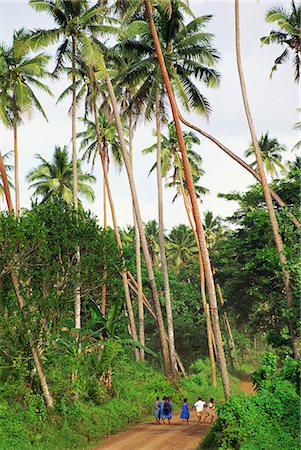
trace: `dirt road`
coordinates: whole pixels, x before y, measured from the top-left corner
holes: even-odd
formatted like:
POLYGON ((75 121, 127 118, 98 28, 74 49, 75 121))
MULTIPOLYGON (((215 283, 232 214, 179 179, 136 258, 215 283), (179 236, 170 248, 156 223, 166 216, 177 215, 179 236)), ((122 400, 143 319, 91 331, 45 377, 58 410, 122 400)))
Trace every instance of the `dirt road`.
POLYGON ((198 424, 195 415, 192 411, 191 417, 191 421, 188 425, 184 423, 178 418, 180 414, 176 413, 172 425, 155 425, 154 423, 140 424, 124 431, 120 432, 105 439, 103 445, 97 446, 93 450, 177 450, 196 450, 200 442, 210 428, 210 424, 198 424))

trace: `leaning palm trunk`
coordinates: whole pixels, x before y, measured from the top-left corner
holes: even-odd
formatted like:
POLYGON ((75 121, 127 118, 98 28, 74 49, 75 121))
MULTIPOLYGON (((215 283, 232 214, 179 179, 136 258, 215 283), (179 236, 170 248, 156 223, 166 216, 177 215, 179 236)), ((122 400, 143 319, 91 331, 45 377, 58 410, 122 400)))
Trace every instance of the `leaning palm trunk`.
POLYGON ((6 199, 8 210, 11 212, 13 212, 13 205, 10 192, 9 184, 3 159, 1 151, 0 152, 0 174, 2 179, 4 191, 4 194, 6 199))
MULTIPOLYGON (((275 212, 272 201, 271 195, 267 181, 261 154, 251 113, 248 100, 246 87, 241 60, 240 37, 239 10, 239 0, 235 0, 235 25, 236 47, 236 56, 241 90, 246 116, 251 136, 257 163, 260 178, 262 186, 273 233, 274 238, 280 261, 285 291, 286 299, 289 310, 292 310, 293 296, 291 285, 289 272, 286 268, 287 264, 286 256, 284 251, 283 242, 281 237, 275 212)), ((295 358, 299 357, 298 339, 295 332, 295 328, 291 319, 288 322, 293 350, 295 358)))
MULTIPOLYGON (((144 362, 145 356, 144 348, 145 344, 145 337, 144 314, 143 296, 142 285, 141 257, 141 246, 139 232, 135 215, 134 204, 133 206, 133 217, 135 233, 136 264, 137 282, 138 287, 137 288, 138 315, 139 327, 139 341, 141 346, 140 349, 140 360, 144 362)), ((129 113, 129 148, 131 166, 133 171, 133 120, 131 110, 129 113)))
MULTIPOLYGON (((98 146, 100 156, 102 165, 103 173, 111 211, 114 231, 117 243, 119 254, 122 258, 122 244, 117 224, 115 210, 110 188, 106 166, 106 161, 102 150, 101 139, 98 121, 97 110, 95 100, 92 105, 93 112, 98 146)), ((131 332, 133 340, 136 341, 138 340, 132 305, 131 300, 128 283, 124 259, 123 264, 122 277, 128 314, 129 318, 131 332)), ((140 359, 139 349, 135 347, 135 353, 136 361, 140 359)))
POLYGON ((198 257, 200 276, 200 282, 202 303, 206 321, 207 331, 207 335, 208 349, 210 362, 211 374, 212 386, 215 387, 217 386, 216 373, 216 369, 214 352, 213 347, 213 333, 211 324, 210 313, 209 307, 206 300, 205 277, 200 247, 197 234, 191 217, 191 213, 190 209, 184 188, 182 178, 180 173, 180 186, 182 197, 183 197, 184 205, 189 222, 197 244, 198 252, 198 257))
MULTIPOLYGON (((182 123, 192 129, 193 129, 210 140, 214 143, 234 160, 237 162, 250 173, 261 183, 260 175, 247 163, 234 153, 217 139, 213 136, 208 133, 197 126, 191 123, 186 119, 182 115, 178 110, 178 115, 182 123)), ((280 207, 284 208, 284 207, 288 208, 287 204, 283 201, 277 193, 269 186, 269 190, 273 198, 280 207)), ((295 227, 295 228, 299 229, 301 225, 300 224, 295 216, 289 211, 290 218, 295 227)))
POLYGON ((171 299, 168 271, 167 261, 165 249, 164 234, 163 207, 162 177, 161 160, 161 119, 160 96, 158 93, 156 100, 156 121, 157 143, 157 167, 156 165, 157 173, 158 199, 158 210, 159 232, 159 242, 161 261, 161 266, 163 277, 164 291, 166 306, 167 325, 169 346, 170 358, 173 377, 176 371, 175 342, 174 337, 173 319, 171 299))
MULTIPOLYGON (((39 378, 43 393, 46 405, 50 408, 54 408, 54 404, 52 395, 48 386, 47 380, 45 375, 38 351, 35 346, 33 337, 30 329, 25 319, 23 312, 25 306, 25 302, 21 293, 18 279, 14 271, 11 271, 11 278, 12 282, 18 302, 21 312, 23 321, 25 325, 34 362, 39 378)), ((7 176, 1 152, 0 153, 0 172, 3 182, 5 195, 8 209, 10 213, 13 213, 13 208, 7 176)))
POLYGON ((161 307, 157 289, 150 255, 145 234, 143 223, 141 216, 140 208, 134 180, 131 165, 124 138, 121 120, 115 95, 111 80, 105 68, 105 79, 108 89, 113 109, 117 127, 119 139, 126 168, 131 192, 133 202, 135 210, 135 214, 139 231, 141 242, 143 252, 148 274, 149 282, 155 306, 158 326, 163 357, 165 373, 168 378, 172 377, 170 360, 169 355, 168 342, 166 338, 164 325, 161 307))
POLYGON ((15 95, 14 93, 13 102, 13 115, 14 113, 13 122, 14 146, 14 170, 15 192, 15 211, 16 215, 19 215, 20 205, 20 195, 19 174, 19 163, 18 144, 18 140, 17 119, 17 108, 15 95))
MULTIPOLYGON (((101 306, 101 310, 104 317, 106 313, 106 305, 107 287, 106 283, 107 275, 107 271, 105 266, 104 268, 103 279, 104 281, 102 287, 102 291, 101 298, 102 296, 101 306)), ((106 185, 105 178, 103 178, 103 228, 106 229, 107 227, 107 198, 106 185)), ((104 170, 108 171, 107 156, 107 150, 104 149, 104 154, 105 168, 104 170)))
POLYGON ((153 20, 151 6, 149 0, 144 0, 147 16, 149 23, 156 50, 157 59, 161 70, 163 79, 169 99, 175 124, 179 146, 181 151, 183 167, 188 190, 191 202, 194 220, 201 250, 207 288, 209 303, 212 316, 212 322, 217 348, 217 356, 219 363, 225 397, 227 400, 230 396, 230 385, 220 328, 215 289, 210 261, 203 228, 201 221, 193 180, 185 146, 178 114, 178 110, 166 68, 155 25, 153 20))

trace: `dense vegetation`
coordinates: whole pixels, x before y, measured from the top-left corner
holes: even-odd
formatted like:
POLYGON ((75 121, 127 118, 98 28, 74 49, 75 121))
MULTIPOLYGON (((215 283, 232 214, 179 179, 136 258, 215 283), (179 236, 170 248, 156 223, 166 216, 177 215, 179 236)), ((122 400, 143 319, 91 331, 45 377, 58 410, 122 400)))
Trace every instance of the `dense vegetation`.
MULTIPOLYGON (((55 24, 53 29, 15 30, 11 45, 0 45, 0 119, 14 138, 13 165, 10 152, 0 155, 0 194, 5 197, 6 206, 0 215, 0 449, 78 449, 90 446, 107 434, 152 414, 155 395, 172 395, 177 409, 182 398, 215 397, 217 402, 227 400, 218 409, 218 418, 201 448, 242 449, 297 448, 299 370, 299 307, 300 283, 299 254, 300 157, 284 162, 282 154, 287 148, 267 131, 258 138, 253 124, 241 62, 239 23, 239 1, 235 0, 235 19, 236 53, 241 90, 252 141, 244 154, 251 160, 249 165, 217 140, 183 118, 181 108, 207 118, 212 109, 201 88, 218 88, 221 75, 217 69, 220 54, 213 46, 214 36, 205 29, 212 16, 195 17, 190 7, 180 0, 158 1, 101 2, 49 0, 30 0, 29 5, 37 11, 47 13, 55 24), (36 155, 39 165, 28 172, 27 181, 33 194, 31 208, 21 208, 19 173, 18 130, 37 111, 47 117, 35 91, 53 94, 43 80, 49 76, 60 80, 63 74, 72 82, 60 95, 59 101, 71 96, 72 156, 66 146, 54 145, 54 157, 48 162, 41 153, 36 155), (207 189, 202 183, 203 161, 197 150, 200 140, 196 132, 206 136, 254 176, 254 183, 243 192, 219 193, 220 197, 237 204, 237 209, 233 215, 224 219, 207 210, 200 215, 199 206, 207 189), (143 223, 133 170, 135 124, 154 119, 156 124, 154 132, 156 142, 143 150, 146 154, 156 152, 156 161, 150 169, 157 174, 158 219, 143 223), (125 167, 129 183, 133 208, 133 226, 119 228, 108 173, 112 161, 118 168, 125 167), (183 201, 189 226, 180 222, 167 232, 164 227, 163 182, 175 192, 174 200, 183 201), (83 168, 90 164, 92 171, 99 156, 103 178, 103 202, 102 221, 84 208, 80 199, 94 200, 93 186, 98 178, 83 168), (251 397, 239 396, 236 377, 242 368, 253 374, 257 394, 251 397), (57 48, 53 71, 47 69, 52 60, 43 50, 54 43, 57 48), (77 133, 78 113, 85 130, 77 133), (114 226, 107 226, 109 212, 114 226), (259 362, 264 352, 268 352, 259 368, 259 362), (181 121, 189 128, 182 132, 181 121)), ((276 7, 269 9, 266 20, 277 23, 280 29, 261 39, 264 44, 279 43, 287 48, 275 62, 272 72, 294 52, 295 82, 300 78, 300 28, 301 6, 292 1, 291 11, 276 7)))

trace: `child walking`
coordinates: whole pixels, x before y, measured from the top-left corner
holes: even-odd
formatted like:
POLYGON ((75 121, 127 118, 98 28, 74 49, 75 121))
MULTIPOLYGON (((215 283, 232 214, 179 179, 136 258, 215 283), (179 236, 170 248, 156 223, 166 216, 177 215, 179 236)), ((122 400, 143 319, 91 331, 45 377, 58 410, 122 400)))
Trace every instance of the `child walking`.
POLYGON ((182 406, 182 409, 180 417, 182 419, 186 419, 186 423, 188 424, 190 415, 189 411, 189 407, 188 403, 187 398, 184 398, 182 406))
POLYGON ((159 397, 156 397, 155 408, 155 412, 156 424, 159 425, 160 425, 161 408, 161 404, 160 399, 159 397))

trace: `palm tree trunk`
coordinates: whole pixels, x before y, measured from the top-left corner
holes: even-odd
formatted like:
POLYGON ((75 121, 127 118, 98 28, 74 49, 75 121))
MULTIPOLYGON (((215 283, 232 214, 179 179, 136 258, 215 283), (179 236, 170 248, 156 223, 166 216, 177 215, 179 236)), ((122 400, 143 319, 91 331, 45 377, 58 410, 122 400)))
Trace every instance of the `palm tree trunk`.
POLYGON ((156 50, 157 59, 161 70, 163 79, 169 99, 175 124, 179 145, 181 152, 183 165, 188 192, 190 197, 195 224, 201 250, 207 288, 209 302, 212 318, 213 327, 217 348, 217 353, 225 397, 227 400, 230 396, 230 386, 220 327, 219 321, 217 304, 214 284, 210 261, 203 228, 198 207, 193 180, 187 155, 178 114, 178 110, 166 68, 156 29, 152 15, 151 6, 149 0, 144 0, 147 16, 149 23, 156 50))
POLYGON ((165 373, 168 378, 172 377, 168 345, 166 337, 161 307, 155 280, 154 276, 153 269, 148 247, 141 215, 139 203, 129 157, 124 139, 122 126, 119 111, 113 87, 108 73, 106 71, 105 79, 108 89, 113 109, 123 156, 127 172, 132 198, 135 210, 135 214, 139 231, 143 253, 147 269, 150 287, 152 292, 156 313, 159 332, 164 364, 165 373))
MULTIPOLYGON (((183 117, 179 110, 178 115, 182 123, 192 129, 193 129, 213 142, 222 150, 243 167, 250 173, 261 183, 260 175, 248 164, 223 144, 217 139, 211 135, 195 125, 191 123, 183 117)), ((270 187, 269 188, 271 195, 278 205, 283 208, 285 207, 288 208, 287 204, 283 201, 277 193, 270 187)), ((300 224, 295 216, 289 211, 290 218, 295 227, 295 228, 299 229, 301 225, 300 224)))
MULTIPOLYGON (((76 81, 75 52, 75 37, 76 36, 72 35, 72 161, 73 183, 73 203, 76 210, 78 209, 78 186, 77 163, 76 136, 76 81)), ((74 305, 75 311, 75 328, 79 330, 81 327, 81 303, 80 280, 80 275, 77 269, 77 279, 75 289, 75 301, 74 305)), ((78 246, 76 252, 76 266, 78 267, 80 263, 80 250, 78 246)), ((79 334, 78 333, 76 338, 79 343, 79 334)), ((80 350, 80 342, 79 344, 79 352, 80 350)), ((77 376, 75 373, 75 378, 77 376)))
POLYGON ((13 122, 14 146, 14 170, 15 192, 15 211, 16 215, 19 215, 20 205, 20 195, 19 174, 19 162, 18 143, 17 122, 17 107, 15 95, 14 93, 13 100, 13 115, 14 113, 13 122))
MULTIPOLYGON (((103 276, 104 280, 104 283, 102 287, 102 293, 101 310, 104 317, 105 317, 106 309, 106 305, 107 287, 106 283, 107 275, 106 267, 104 267, 104 272, 103 276)), ((107 198, 106 185, 105 178, 103 178, 103 226, 105 230, 107 227, 107 198)), ((107 153, 107 149, 104 148, 104 153, 105 169, 108 174, 107 153)))
POLYGON ((168 270, 166 254, 165 250, 164 233, 163 204, 162 180, 161 159, 161 117, 160 94, 157 94, 156 101, 156 120, 157 142, 157 176, 158 198, 158 210, 159 232, 159 243, 161 260, 161 264, 163 279, 166 308, 167 325, 169 346, 170 358, 173 377, 175 376, 176 370, 175 343, 174 336, 173 319, 170 289, 168 274, 168 270))
POLYGON ((8 210, 11 212, 13 212, 13 205, 11 197, 9 185, 5 167, 1 151, 0 152, 0 174, 2 179, 5 197, 6 199, 8 210))
MULTIPOLYGON (((123 260, 122 251, 122 244, 118 228, 116 217, 115 209, 112 197, 109 183, 108 174, 106 168, 106 163, 102 149, 102 145, 98 121, 97 109, 94 101, 92 106, 95 123, 96 132, 98 147, 102 165, 103 173, 111 211, 114 232, 117 243, 119 254, 123 260)), ((123 268, 122 273, 122 277, 125 294, 125 296, 130 325, 132 337, 134 341, 138 341, 136 328, 131 300, 128 283, 127 277, 127 273, 125 268, 123 268)), ((137 361, 140 357, 139 349, 135 347, 135 355, 137 361)), ((124 260, 123 261, 123 267, 125 267, 124 260)))
POLYGON ((200 276, 201 298, 206 321, 207 330, 207 334, 208 350, 210 362, 211 374, 212 386, 215 387, 217 386, 216 371, 215 359, 213 345, 213 335, 211 323, 210 313, 209 306, 206 300, 205 277, 200 247, 197 234, 191 216, 191 214, 183 184, 182 178, 180 173, 180 188, 183 199, 186 212, 189 222, 197 244, 198 250, 198 257, 200 276))
MULTIPOLYGON (((138 316, 139 326, 139 341, 142 347, 140 347, 140 360, 143 361, 145 360, 145 352, 143 347, 145 346, 145 337, 144 314, 143 296, 142 285, 141 258, 141 248, 140 237, 136 219, 134 205, 132 205, 133 209, 133 217, 135 233, 135 241, 136 259, 137 287, 138 316)), ((129 113, 129 144, 130 158, 132 169, 133 171, 133 120, 131 110, 129 113)))
MULTIPOLYGON (((275 212, 272 201, 271 195, 267 181, 261 154, 251 113, 248 100, 246 87, 241 60, 240 37, 239 10, 239 0, 235 0, 235 24, 236 52, 237 64, 242 95, 246 116, 254 148, 260 179, 263 187, 264 195, 270 220, 275 242, 280 261, 287 303, 289 310, 292 310, 293 298, 289 273, 286 268, 287 264, 286 256, 284 251, 283 242, 281 237, 275 212)), ((298 340, 295 331, 295 327, 291 319, 288 322, 293 350, 295 359, 299 358, 298 340)))

